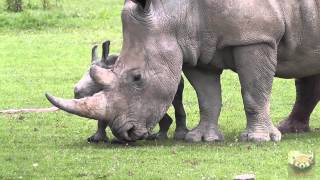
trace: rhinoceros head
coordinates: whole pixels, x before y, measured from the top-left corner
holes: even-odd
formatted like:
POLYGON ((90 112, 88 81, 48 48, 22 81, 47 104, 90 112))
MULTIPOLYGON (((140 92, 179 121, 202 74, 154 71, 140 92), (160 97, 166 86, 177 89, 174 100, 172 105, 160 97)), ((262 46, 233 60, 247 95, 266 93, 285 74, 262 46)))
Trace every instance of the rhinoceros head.
POLYGON ((172 102, 180 81, 183 55, 175 35, 175 25, 178 18, 168 18, 168 13, 162 9, 162 1, 156 0, 141 1, 139 0, 126 0, 122 13, 123 37, 123 45, 119 57, 111 69, 106 69, 95 65, 90 68, 90 75, 93 80, 102 87, 103 90, 93 96, 77 100, 64 100, 47 95, 47 98, 55 105, 62 109, 74 114, 89 118, 106 120, 115 136, 120 139, 129 141, 141 139, 147 136, 148 133, 165 114, 172 102))
MULTIPOLYGON (((91 96, 96 93, 102 90, 102 86, 94 82, 91 77, 89 73, 89 71, 88 71, 86 72, 85 72, 81 79, 77 82, 74 88, 74 95, 76 99, 91 96)), ((102 55, 102 59, 98 58, 97 50, 98 46, 93 46, 92 51, 91 66, 96 65, 103 68, 110 69, 113 64, 114 66, 115 61, 119 57, 115 55, 109 55, 110 43, 110 41, 105 41, 102 45, 103 50, 102 55)))

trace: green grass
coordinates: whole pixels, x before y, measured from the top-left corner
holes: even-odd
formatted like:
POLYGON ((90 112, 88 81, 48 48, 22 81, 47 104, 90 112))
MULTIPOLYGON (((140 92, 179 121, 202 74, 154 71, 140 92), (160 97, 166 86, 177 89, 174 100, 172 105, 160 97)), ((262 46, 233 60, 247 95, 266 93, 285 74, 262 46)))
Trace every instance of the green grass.
MULTIPOLYGON (((204 143, 192 144, 174 141, 170 139, 164 142, 150 142, 142 141, 133 146, 107 145, 103 144, 95 145, 86 143, 86 138, 95 132, 96 122, 87 120, 61 112, 53 113, 12 115, 0 116, 0 179, 59 179, 63 178, 70 179, 146 179, 199 179, 203 178, 230 179, 237 174, 252 172, 256 174, 258 179, 287 179, 287 153, 292 150, 313 150, 320 155, 320 132, 314 132, 298 135, 285 135, 280 143, 265 143, 259 144, 238 142, 238 136, 245 127, 245 118, 238 79, 235 73, 227 71, 223 74, 223 107, 220 119, 220 126, 226 138, 224 143, 208 144, 204 143)), ((118 0, 98 1, 71 0, 61 2, 62 6, 48 11, 43 11, 36 6, 19 14, 9 13, 0 9, 0 109, 35 107, 50 107, 44 96, 44 92, 48 91, 58 96, 67 97, 73 97, 73 86, 80 78, 90 63, 90 50, 93 44, 102 42, 106 39, 112 40, 112 53, 119 53, 122 41, 120 14, 123 1, 118 0)), ((272 101, 272 118, 275 124, 287 116, 290 111, 295 98, 294 80, 285 80, 275 79, 272 101)), ((196 95, 188 83, 184 93, 184 102, 188 117, 188 125, 190 129, 197 125, 199 118, 196 95)), ((320 110, 318 106, 311 118, 311 128, 320 127, 320 110)), ((316 179, 320 179, 320 166, 316 164, 316 179)), ((4 0, 0 0, 0 6, 4 8, 4 0)), ((169 132, 172 138, 174 126, 169 132)), ((173 115, 172 107, 168 112, 173 115)))

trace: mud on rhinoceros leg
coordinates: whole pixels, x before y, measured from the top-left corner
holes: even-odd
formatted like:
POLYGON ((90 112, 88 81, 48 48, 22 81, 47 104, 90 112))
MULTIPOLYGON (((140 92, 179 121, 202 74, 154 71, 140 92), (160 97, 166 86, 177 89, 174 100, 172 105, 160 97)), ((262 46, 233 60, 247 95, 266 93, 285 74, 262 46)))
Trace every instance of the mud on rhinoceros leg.
POLYGON ((266 44, 257 44, 255 45, 251 45, 234 48, 234 59, 241 86, 241 91, 244 104, 244 107, 247 119, 247 126, 246 131, 241 134, 241 140, 258 142, 263 141, 281 141, 281 133, 273 124, 270 117, 270 100, 273 80, 275 73, 277 61, 276 49, 266 44))
POLYGON ((292 111, 288 117, 280 123, 278 127, 281 132, 284 133, 299 133, 306 132, 310 131, 309 123, 309 119, 312 112, 319 101, 320 99, 320 75, 315 75, 317 76, 313 76, 300 79, 297 79, 295 83, 296 85, 296 100, 292 111))
POLYGON ((222 134, 218 128, 218 119, 220 114, 221 108, 221 94, 220 75, 222 71, 220 70, 215 71, 206 69, 200 69, 193 67, 184 66, 183 71, 185 75, 195 90, 197 95, 200 112, 200 121, 197 127, 192 130, 186 134, 185 140, 189 142, 195 142, 204 141, 208 142, 221 141, 224 139, 222 134))
POLYGON ((100 120, 99 119, 98 124, 97 132, 87 139, 88 142, 90 143, 94 143, 105 142, 105 143, 109 142, 109 140, 106 134, 106 129, 107 125, 108 125, 106 121, 100 120))

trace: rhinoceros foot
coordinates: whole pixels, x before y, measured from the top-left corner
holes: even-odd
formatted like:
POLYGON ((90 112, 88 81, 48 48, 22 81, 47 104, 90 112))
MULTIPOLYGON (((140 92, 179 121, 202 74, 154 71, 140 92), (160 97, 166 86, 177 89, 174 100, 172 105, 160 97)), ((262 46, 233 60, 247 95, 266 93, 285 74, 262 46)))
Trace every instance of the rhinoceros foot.
POLYGON ((288 118, 279 123, 278 128, 281 132, 282 133, 300 133, 309 132, 310 130, 310 129, 308 121, 303 121, 292 118, 288 118))
POLYGON ((168 139, 167 132, 161 132, 160 130, 160 132, 152 134, 148 136, 147 140, 161 140, 159 141, 163 140, 168 139))
POLYGON ((270 126, 272 127, 265 129, 267 130, 255 130, 247 129, 245 132, 241 133, 240 138, 242 141, 246 141, 261 142, 273 141, 277 142, 281 140, 281 133, 276 127, 270 126))
POLYGON ((97 143, 102 142, 107 143, 109 142, 109 138, 105 135, 107 134, 100 133, 96 133, 87 139, 88 143, 97 143))
POLYGON ((217 127, 213 125, 209 125, 207 126, 203 124, 200 123, 200 125, 192 130, 186 134, 185 139, 186 141, 191 142, 198 142, 202 141, 207 142, 212 142, 223 141, 224 138, 221 132, 220 133, 217 127))
POLYGON ((184 140, 186 136, 186 134, 190 131, 188 129, 184 128, 177 128, 175 131, 174 135, 174 139, 177 140, 184 140))

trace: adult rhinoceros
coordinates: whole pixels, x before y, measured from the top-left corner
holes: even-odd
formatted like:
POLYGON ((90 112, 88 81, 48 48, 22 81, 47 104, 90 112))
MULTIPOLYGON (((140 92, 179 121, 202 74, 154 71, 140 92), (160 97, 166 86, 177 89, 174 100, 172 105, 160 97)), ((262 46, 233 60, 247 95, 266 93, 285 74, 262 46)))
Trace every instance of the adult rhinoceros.
MULTIPOLYGON (((91 118, 108 120, 114 134, 121 139, 130 140, 145 138, 149 128, 153 127, 165 114, 173 99, 179 83, 182 68, 185 74, 197 92, 200 110, 200 124, 186 135, 186 139, 194 142, 203 140, 208 141, 222 140, 222 136, 218 129, 218 119, 221 108, 221 98, 220 75, 224 69, 230 69, 238 73, 241 84, 241 89, 247 120, 247 128, 241 135, 242 140, 263 141, 277 141, 281 140, 281 134, 273 124, 270 118, 270 96, 274 77, 295 78, 304 81, 314 78, 319 78, 320 70, 320 1, 310 0, 126 0, 122 13, 123 35, 123 45, 121 54, 113 69, 107 70, 97 67, 91 68, 91 75, 96 82, 105 86, 103 91, 89 98, 78 100, 64 100, 48 96, 49 100, 61 108, 78 115, 91 118)), ((300 98, 310 97, 314 99, 313 106, 319 101, 319 95, 300 92, 300 98)))

